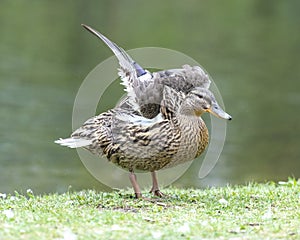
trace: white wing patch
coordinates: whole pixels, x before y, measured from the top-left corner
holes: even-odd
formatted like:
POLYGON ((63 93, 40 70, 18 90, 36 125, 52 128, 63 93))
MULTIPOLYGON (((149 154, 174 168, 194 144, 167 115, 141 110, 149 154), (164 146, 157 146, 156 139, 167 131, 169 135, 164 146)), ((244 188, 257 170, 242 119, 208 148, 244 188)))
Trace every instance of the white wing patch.
POLYGON ((140 116, 132 114, 132 115, 127 114, 123 113, 120 113, 115 116, 115 117, 120 120, 125 122, 129 122, 136 125, 146 126, 144 127, 150 126, 156 123, 165 120, 160 112, 155 118, 150 119, 140 116))

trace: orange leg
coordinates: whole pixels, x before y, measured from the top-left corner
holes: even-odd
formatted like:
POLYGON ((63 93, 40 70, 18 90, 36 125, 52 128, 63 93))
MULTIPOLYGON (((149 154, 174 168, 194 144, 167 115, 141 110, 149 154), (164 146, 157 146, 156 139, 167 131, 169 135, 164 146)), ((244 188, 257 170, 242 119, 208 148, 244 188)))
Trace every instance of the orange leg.
POLYGON ((156 196, 160 197, 164 197, 166 195, 164 194, 159 190, 158 181, 156 176, 156 172, 154 170, 152 173, 151 171, 152 183, 152 189, 151 187, 150 193, 152 193, 156 196))
POLYGON ((135 172, 130 172, 129 178, 133 187, 135 194, 136 198, 141 198, 142 196, 140 188, 137 182, 137 179, 135 174, 133 173, 135 172))

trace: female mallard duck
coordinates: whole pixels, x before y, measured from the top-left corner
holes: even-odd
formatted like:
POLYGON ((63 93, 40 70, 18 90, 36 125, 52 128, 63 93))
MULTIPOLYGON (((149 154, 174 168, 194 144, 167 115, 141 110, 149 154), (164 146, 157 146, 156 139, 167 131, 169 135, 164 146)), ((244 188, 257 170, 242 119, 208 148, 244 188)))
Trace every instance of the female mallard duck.
POLYGON ((115 108, 110 110, 88 120, 78 129, 73 132, 70 138, 57 140, 56 143, 73 148, 82 147, 90 151, 94 154, 106 156, 108 160, 130 172, 130 179, 137 198, 141 197, 141 192, 136 180, 134 170, 151 171, 153 185, 151 191, 157 196, 162 196, 158 186, 155 171, 166 168, 172 167, 185 162, 190 161, 198 157, 204 150, 208 144, 209 136, 207 128, 200 116, 205 112, 209 112, 221 118, 230 120, 232 118, 220 108, 213 95, 209 90, 202 88, 195 88, 185 95, 184 93, 177 92, 166 85, 163 92, 163 99, 161 103, 160 113, 154 119, 149 119, 139 115, 134 114, 131 109, 115 108))
MULTIPOLYGON (((120 62, 122 79, 125 84, 128 95, 125 101, 115 108, 103 113, 88 120, 78 129, 73 132, 70 138, 57 140, 56 143, 73 148, 82 147, 99 156, 105 156, 108 160, 130 172, 130 179, 137 198, 142 196, 134 171, 138 170, 151 172, 152 180, 152 192, 157 196, 163 196, 159 189, 155 171, 162 169, 169 168, 196 158, 202 153, 208 144, 209 136, 207 128, 200 116, 205 112, 209 112, 221 118, 230 120, 231 116, 222 110, 215 99, 214 95, 207 89, 210 82, 200 67, 191 67, 187 66, 180 70, 173 70, 152 74, 143 69, 130 58, 123 50, 103 36, 96 32, 112 45, 112 49, 118 49, 117 54, 123 55, 118 57, 120 62), (140 90, 151 99, 151 103, 140 95, 140 90), (151 92, 150 85, 160 91, 151 92), (153 104, 159 106, 153 108, 153 104)), ((96 31, 86 26, 91 31, 96 31)))

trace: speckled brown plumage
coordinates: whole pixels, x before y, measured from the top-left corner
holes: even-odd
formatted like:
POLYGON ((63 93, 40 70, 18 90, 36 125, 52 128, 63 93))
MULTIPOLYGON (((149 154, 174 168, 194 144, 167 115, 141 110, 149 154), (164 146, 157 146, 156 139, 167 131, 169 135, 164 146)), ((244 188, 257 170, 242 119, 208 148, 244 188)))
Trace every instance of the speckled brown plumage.
MULTIPOLYGON (((83 147, 94 154, 107 156, 108 160, 117 165, 130 171, 140 170, 141 171, 156 171, 165 168, 172 167, 184 162, 192 160, 201 154, 204 150, 208 143, 208 131, 202 119, 192 113, 189 116, 180 114, 181 109, 180 104, 186 100, 184 94, 179 94, 172 89, 168 88, 161 112, 161 119, 150 124, 137 123, 133 121, 137 116, 127 109, 117 108, 108 111, 90 119, 87 121, 71 135, 72 138, 79 139, 91 140, 91 144, 83 147), (170 101, 172 98, 174 102, 170 101)), ((197 98, 196 94, 191 96, 197 98)))

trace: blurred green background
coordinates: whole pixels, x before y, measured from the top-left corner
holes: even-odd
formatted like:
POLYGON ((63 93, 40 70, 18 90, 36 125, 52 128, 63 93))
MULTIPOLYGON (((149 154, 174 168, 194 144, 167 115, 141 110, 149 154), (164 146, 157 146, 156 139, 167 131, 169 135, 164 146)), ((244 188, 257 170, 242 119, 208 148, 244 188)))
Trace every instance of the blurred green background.
POLYGON ((0 105, 0 192, 26 191, 29 187, 35 192, 65 192, 70 186, 77 190, 85 188, 107 189, 90 175, 81 162, 76 151, 61 147, 53 143, 55 139, 69 135, 71 131, 72 112, 73 104, 78 88, 87 74, 99 63, 112 55, 109 49, 79 25, 85 23, 96 28, 125 49, 154 46, 172 49, 185 53, 199 62, 210 74, 220 90, 228 112, 233 116, 233 120, 227 126, 227 140, 218 164, 205 179, 198 179, 199 162, 193 163, 195 167, 186 172, 174 185, 182 187, 202 187, 210 185, 241 184, 251 181, 260 181, 285 179, 289 176, 300 177, 300 7, 300 1, 241 0, 223 1, 198 1, 194 0, 182 1, 82 1, 34 1, 1 1, 0 14, 0 105))

